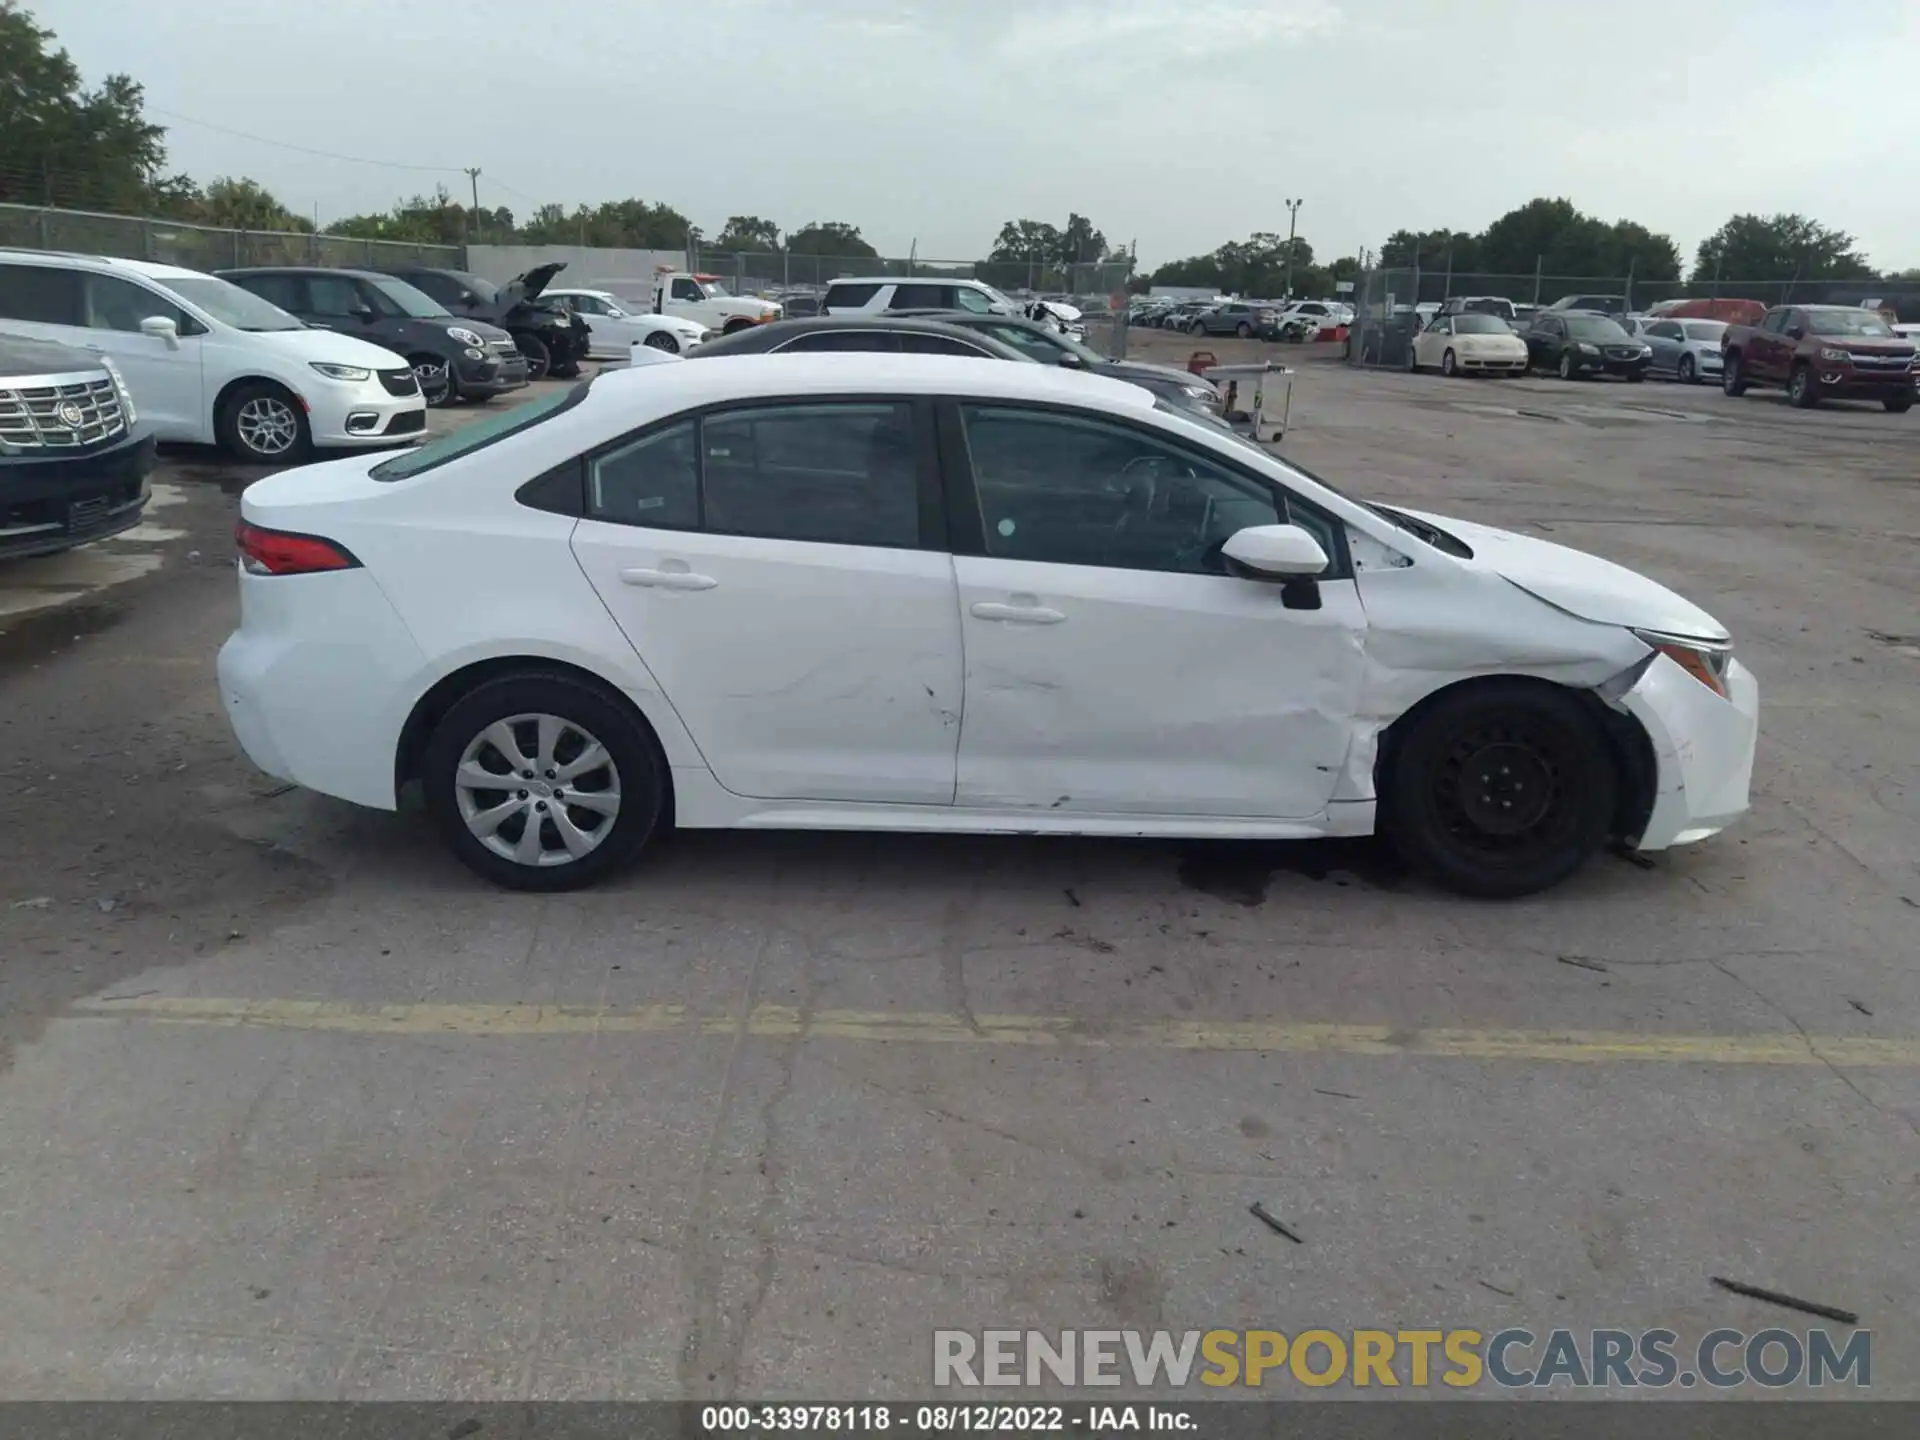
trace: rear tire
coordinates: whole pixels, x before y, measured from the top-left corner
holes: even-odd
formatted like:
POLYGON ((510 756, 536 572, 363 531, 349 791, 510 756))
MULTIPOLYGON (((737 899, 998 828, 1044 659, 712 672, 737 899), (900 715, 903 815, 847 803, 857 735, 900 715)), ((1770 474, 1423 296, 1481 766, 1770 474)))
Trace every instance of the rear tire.
POLYGON ((1252 333, 1251 327, 1247 322, 1241 321, 1236 328, 1236 333, 1239 338, 1244 340, 1250 338, 1252 333))
POLYGON ((1464 686, 1444 695, 1418 716, 1395 747, 1392 770, 1382 794, 1382 828, 1408 863, 1448 889, 1481 898, 1512 898, 1545 890, 1575 874, 1605 842, 1614 812, 1617 777, 1613 756, 1599 726, 1572 694, 1545 682, 1502 678, 1464 686))
POLYGON ((1722 388, 1724 394, 1730 397, 1740 397, 1746 392, 1748 385, 1740 355, 1736 352, 1725 356, 1722 377, 1722 388))
POLYGON ((1405 359, 1405 368, 1408 373, 1416 373, 1419 368, 1417 358, 1417 352, 1412 337, 1408 338, 1405 359))
POLYGON ((1796 364, 1789 377, 1787 393, 1789 402, 1794 408, 1811 409, 1819 404, 1818 390, 1809 364, 1802 362, 1796 364))
POLYGON ((551 366, 551 352, 543 340, 536 334, 526 331, 512 333, 516 346, 527 362, 527 379, 531 383, 545 378, 551 366))
POLYGON ((453 853, 474 872, 500 886, 529 891, 561 891, 592 884, 632 859, 654 836, 665 807, 668 774, 654 737, 631 712, 591 685, 564 674, 530 671, 485 681, 451 707, 429 738, 420 770, 428 808, 453 853), (567 763, 588 757, 596 745, 606 762, 568 776, 567 763))
POLYGON ((1905 413, 1913 408, 1914 402, 1913 397, 1890 397, 1883 399, 1883 405, 1886 410, 1892 413, 1905 413))

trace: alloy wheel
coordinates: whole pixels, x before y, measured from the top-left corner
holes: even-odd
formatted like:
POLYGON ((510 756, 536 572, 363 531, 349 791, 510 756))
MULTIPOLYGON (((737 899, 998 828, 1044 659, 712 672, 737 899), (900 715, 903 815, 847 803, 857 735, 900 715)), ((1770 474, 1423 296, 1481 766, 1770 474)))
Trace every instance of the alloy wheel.
POLYGON ((528 712, 496 720, 469 740, 455 772, 454 789, 459 816, 472 836, 493 853, 520 865, 546 867, 570 864, 595 851, 613 831, 621 809, 620 775, 608 748, 577 723, 551 714, 528 712))
POLYGON ((452 384, 452 372, 450 361, 437 361, 423 358, 412 367, 425 403, 430 407, 444 404, 451 398, 452 384))
POLYGON ((246 400, 235 414, 235 430, 243 445, 257 455, 272 457, 284 455, 294 448, 299 439, 299 418, 289 403, 275 396, 256 395, 246 400))

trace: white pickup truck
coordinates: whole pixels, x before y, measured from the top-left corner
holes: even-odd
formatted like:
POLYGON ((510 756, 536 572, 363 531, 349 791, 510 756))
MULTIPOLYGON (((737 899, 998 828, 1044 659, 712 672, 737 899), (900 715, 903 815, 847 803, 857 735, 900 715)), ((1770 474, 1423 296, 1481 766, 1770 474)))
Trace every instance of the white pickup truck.
POLYGON ((680 272, 656 273, 653 303, 654 312, 695 321, 707 328, 729 334, 752 325, 781 319, 782 307, 775 303, 750 297, 735 297, 729 293, 718 277, 680 272))

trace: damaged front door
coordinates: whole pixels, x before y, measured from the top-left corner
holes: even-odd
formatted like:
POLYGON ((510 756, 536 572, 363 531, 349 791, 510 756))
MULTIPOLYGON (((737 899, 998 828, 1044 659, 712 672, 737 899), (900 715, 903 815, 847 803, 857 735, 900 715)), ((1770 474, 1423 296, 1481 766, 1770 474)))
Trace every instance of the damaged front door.
POLYGON ((1062 412, 982 405, 958 407, 983 523, 982 555, 955 555, 967 679, 955 801, 960 805, 1037 807, 1060 812, 1307 818, 1324 811, 1349 745, 1362 668, 1364 616, 1333 525, 1264 481, 1214 464, 1142 430, 1062 412), (1219 548, 1237 529, 1292 522, 1314 530, 1335 567, 1317 582, 1318 608, 1290 608, 1285 586, 1228 575, 1219 548))

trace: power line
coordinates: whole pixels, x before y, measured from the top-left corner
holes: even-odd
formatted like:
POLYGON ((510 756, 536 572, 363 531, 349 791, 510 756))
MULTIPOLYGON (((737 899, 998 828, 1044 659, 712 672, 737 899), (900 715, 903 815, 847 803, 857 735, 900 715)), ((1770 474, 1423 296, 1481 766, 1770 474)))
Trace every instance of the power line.
POLYGON ((260 144, 323 158, 390 169, 451 174, 466 173, 461 167, 414 164, 354 156, 272 139, 182 114, 149 104, 148 109, 161 116, 260 144))

